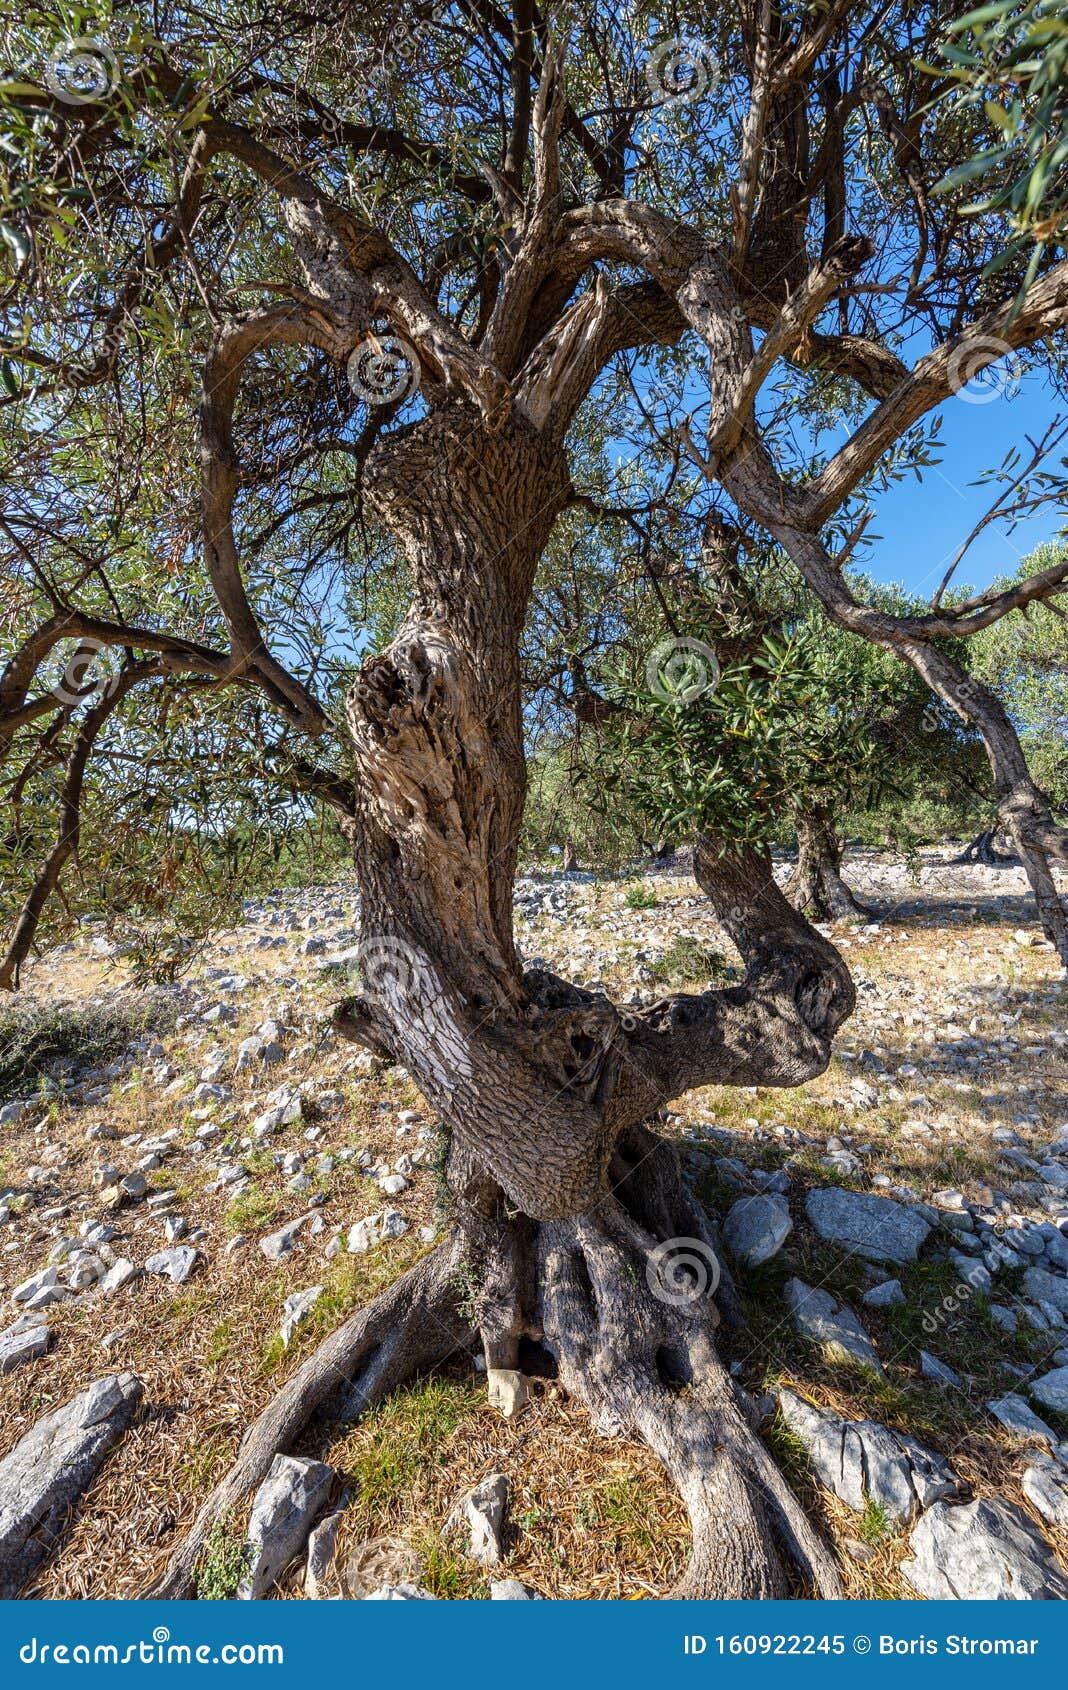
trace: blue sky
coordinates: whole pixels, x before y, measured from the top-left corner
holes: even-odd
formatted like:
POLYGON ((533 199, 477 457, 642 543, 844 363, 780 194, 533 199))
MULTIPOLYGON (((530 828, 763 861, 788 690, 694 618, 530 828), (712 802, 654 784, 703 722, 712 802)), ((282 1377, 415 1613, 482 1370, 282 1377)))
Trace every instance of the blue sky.
MULTIPOLYGON (((925 470, 922 485, 911 475, 877 497, 870 531, 883 537, 856 559, 865 572, 881 582, 898 581, 919 594, 933 592, 975 522, 995 499, 996 487, 971 485, 984 470, 999 464, 1013 445, 1028 453, 1025 435, 1038 440, 1057 415, 1068 416, 1068 405, 1038 372, 1020 376, 1017 388, 978 404, 956 396, 942 404, 942 459, 936 467, 925 470)), ((964 557, 953 581, 984 588, 998 575, 1010 573, 1037 543, 1054 537, 1068 515, 1056 502, 1010 532, 1005 522, 990 523, 964 557)), ((1063 444, 1049 465, 1055 470, 1066 449, 1063 444)))
MULTIPOLYGON (((1028 370, 1013 357, 992 364, 920 422, 924 428, 936 417, 940 420, 940 436, 931 454, 936 461, 922 470, 922 482, 910 471, 883 491, 866 494, 875 509, 866 540, 854 555, 854 565, 878 582, 898 582, 915 595, 931 597, 973 527, 1006 488, 997 482, 978 484, 983 472, 998 468, 1012 448, 1019 450, 1021 467, 1032 452, 1027 440, 1039 441, 1054 421, 1068 422, 1068 396, 1041 366, 1028 370)), ((1014 526, 1003 519, 989 523, 972 543, 954 575, 953 585, 985 589, 998 577, 1013 574, 1030 551, 1068 526, 1068 507, 1063 500, 1042 507, 1033 519, 1014 526)), ((796 452, 825 462, 848 439, 856 420, 837 428, 822 426, 807 435, 802 419, 795 419, 793 444, 796 452)), ((705 418, 706 380, 699 361, 683 389, 681 407, 697 418, 696 435, 705 418)), ((635 384, 651 410, 659 388, 647 371, 639 369, 635 384)), ((775 413, 789 384, 770 384, 762 400, 768 417, 775 413)), ((1064 473, 1068 438, 1044 460, 1048 471, 1064 473)), ((618 469, 630 461, 634 445, 619 439, 610 457, 618 469)), ((929 347, 918 335, 915 345, 898 351, 911 364, 929 347)))

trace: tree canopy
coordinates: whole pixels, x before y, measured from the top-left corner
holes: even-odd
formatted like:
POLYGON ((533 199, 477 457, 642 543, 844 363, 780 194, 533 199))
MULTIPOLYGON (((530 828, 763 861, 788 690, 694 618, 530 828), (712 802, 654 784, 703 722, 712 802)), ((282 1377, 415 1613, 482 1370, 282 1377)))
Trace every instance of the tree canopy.
POLYGON ((1068 551, 1056 547, 1024 576, 969 593, 958 585, 970 542, 992 520, 1050 508, 1064 488, 1061 420, 987 472, 995 494, 923 606, 874 587, 872 506, 894 479, 914 474, 937 496, 938 410, 1022 370, 1056 384, 1063 372, 1068 266, 1061 249, 1063 104, 1049 89, 1064 43, 1034 8, 959 21, 941 0, 736 0, 694 9, 454 0, 180 6, 164 0, 151 11, 30 8, 6 24, 8 71, 0 87, 3 266, 0 296, 5 661, 0 678, 6 872, 13 880, 0 985, 16 986, 49 900, 65 894, 91 839, 122 836, 134 904, 200 819, 204 853, 316 802, 338 818, 361 899, 359 988, 336 1009, 340 1034, 406 1066, 442 1126, 455 1225, 396 1286, 337 1330, 264 1413, 173 1557, 158 1593, 184 1595, 205 1538, 345 1376, 365 1403, 476 1337, 495 1386, 517 1377, 523 1343, 536 1341, 602 1426, 644 1437, 685 1495, 694 1530, 688 1593, 756 1597, 842 1589, 832 1558, 755 1432, 718 1351, 710 1299, 664 1296, 658 1266, 681 1238, 719 1269, 718 1238, 657 1124, 664 1106, 699 1085, 797 1086, 825 1069, 856 992, 839 950, 778 889, 765 845, 772 812, 805 770, 854 768, 884 709, 847 721, 845 693, 924 689, 983 742, 997 819, 1018 847, 1044 929, 1068 967, 1068 919, 1055 878, 1067 841, 1020 742, 1024 717, 1012 661, 969 664, 969 642, 1064 594, 1068 551), (525 743, 539 692, 598 717, 596 678, 641 720, 631 747, 671 774, 663 823, 693 826, 695 878, 743 959, 740 982, 628 1008, 520 959, 512 899, 527 786, 525 743), (689 580, 699 538, 722 534, 759 565, 754 626, 720 631, 730 605, 689 580), (992 69, 1020 109, 986 90, 989 21, 1003 20, 1011 49, 992 69), (961 161, 1012 169, 978 203, 961 161), (714 623, 719 686, 702 698, 692 691, 714 623))
MULTIPOLYGON (((161 821, 146 867, 174 850, 174 819, 242 803, 218 784, 241 741, 247 795, 317 793, 346 813, 343 693, 369 637, 358 612, 392 593, 399 623, 406 564, 365 498, 364 467, 375 442, 457 394, 488 418, 505 402, 580 439, 630 443, 626 469, 606 470, 602 450, 573 473, 575 498, 653 503, 674 522, 700 522, 709 493, 751 530, 776 502, 797 527, 792 549, 834 615, 868 638, 879 629, 828 561, 844 542, 861 548, 864 501, 889 479, 931 464, 937 404, 999 354, 1058 365, 1064 281, 1059 257, 1059 22, 1040 8, 989 7, 961 21, 940 5, 709 8, 685 19, 651 6, 497 10, 489 5, 274 7, 254 17, 226 3, 187 13, 32 8, 8 24, 3 95, 5 623, 13 660, 4 677, 4 740, 14 761, 7 871, 27 896, 52 832, 61 855, 102 768, 110 821, 142 842, 161 821), (722 323, 711 336, 707 301, 677 299, 679 281, 706 242, 721 250, 737 297, 735 331, 760 338, 726 402, 701 370, 739 357, 722 323), (764 487, 730 464, 750 415, 759 419, 764 487), (1029 166, 975 211, 976 175, 1027 157, 1029 166), (830 430, 865 416, 845 448, 820 450, 830 430), (339 255, 349 296, 336 296, 339 255)), ((959 636, 1064 579, 1055 559, 1034 583, 911 612, 906 633, 959 636)))

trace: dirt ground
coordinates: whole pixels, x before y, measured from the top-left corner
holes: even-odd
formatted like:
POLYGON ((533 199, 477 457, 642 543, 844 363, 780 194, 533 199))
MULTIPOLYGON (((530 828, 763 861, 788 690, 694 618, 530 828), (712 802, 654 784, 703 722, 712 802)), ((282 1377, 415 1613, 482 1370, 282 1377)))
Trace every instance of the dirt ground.
MULTIPOLYGON (((0 1135, 0 1298, 44 1266, 57 1241, 98 1220, 117 1229, 107 1248, 138 1263, 165 1246, 165 1216, 182 1217, 199 1257, 185 1284, 143 1274, 111 1297, 92 1288, 49 1307, 50 1351, 0 1379, 0 1456, 14 1446, 33 1421, 103 1374, 131 1368, 145 1385, 137 1421, 84 1498, 60 1549, 24 1594, 43 1597, 136 1597, 152 1582, 259 1410, 327 1332, 427 1249, 436 1228, 435 1122, 404 1070, 380 1068, 329 1033, 329 1007, 342 994, 356 933, 351 887, 280 892, 249 911, 246 927, 220 936, 178 987, 137 992, 98 932, 26 969, 23 1001, 43 1016, 113 1016, 119 1047, 51 1093, 31 1073, 5 1094, 35 1102, 0 1135), (390 1205, 407 1229, 358 1255, 344 1247, 349 1227, 390 1205), (301 1089, 301 1117, 259 1142, 250 1130, 279 1088, 301 1089), (148 1196, 109 1207, 100 1164, 127 1173, 147 1154, 148 1196), (267 1260, 258 1241, 313 1207, 322 1218, 280 1261, 267 1260), (277 1023, 279 1060, 234 1070, 239 1046, 269 1019, 277 1023), (286 1349, 278 1335, 285 1297, 316 1285, 323 1291, 286 1349), (408 1157, 407 1189, 386 1201, 371 1174, 408 1157)), ((781 1300, 791 1274, 858 1305, 872 1270, 819 1241, 805 1222, 803 1193, 819 1184, 908 1193, 928 1202, 949 1190, 1005 1227, 1050 1216, 1049 1197, 1005 1147, 1038 1161, 1068 1119, 1068 994, 1053 951, 1042 946, 1019 870, 956 866, 928 851, 913 874, 877 854, 851 854, 848 878, 878 912, 872 927, 834 930, 858 985, 858 1007, 824 1076, 797 1090, 707 1088, 682 1098, 667 1118, 709 1203, 720 1212, 754 1186, 747 1170, 787 1172, 794 1230, 777 1256, 741 1281, 750 1330, 731 1350, 738 1377, 755 1397, 784 1384, 810 1401, 905 1430, 948 1458, 971 1495, 1001 1494, 1024 1507, 1062 1553, 1068 1546, 1035 1514, 1018 1486, 1028 1446, 1004 1430, 984 1405, 1039 1372, 1068 1341, 1068 1332, 995 1325, 989 1302, 1019 1310, 1018 1278, 1007 1269, 992 1298, 968 1297, 947 1311, 958 1276, 937 1244, 901 1273, 905 1303, 861 1311, 888 1377, 844 1367, 793 1333, 781 1300), (923 1376, 920 1350, 932 1351, 960 1377, 954 1390, 923 1376)), ((354 1424, 316 1423, 297 1451, 331 1462, 348 1497, 336 1557, 341 1568, 367 1539, 396 1536, 412 1547, 422 1582, 439 1597, 484 1596, 488 1576, 442 1528, 460 1495, 488 1472, 505 1472, 511 1483, 505 1562, 492 1576, 519 1578, 546 1597, 664 1596, 686 1566, 687 1515, 646 1450, 600 1437, 552 1379, 535 1381, 530 1406, 512 1421, 491 1410, 473 1358, 460 1353, 444 1368, 354 1424)), ((727 978, 737 959, 689 876, 669 872, 629 880, 527 876, 516 889, 520 949, 624 1001, 727 978)), ((908 1539, 872 1507, 859 1516, 819 1489, 781 1418, 768 1416, 765 1435, 838 1550, 850 1596, 910 1596, 899 1572, 908 1539)), ((280 1594, 300 1595, 295 1574, 280 1594)))

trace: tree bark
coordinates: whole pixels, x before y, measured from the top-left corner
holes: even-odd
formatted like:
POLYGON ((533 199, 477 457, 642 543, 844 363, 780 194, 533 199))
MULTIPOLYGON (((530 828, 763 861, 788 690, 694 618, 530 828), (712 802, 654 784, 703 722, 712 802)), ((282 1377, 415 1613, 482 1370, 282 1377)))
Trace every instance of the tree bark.
POLYGON ((769 460, 754 449, 744 458, 736 458, 722 479, 743 510, 756 517, 785 549, 832 619, 840 626, 889 651, 911 665, 934 692, 981 735, 994 781, 999 825, 1015 843, 1034 896, 1041 928, 1068 970, 1068 912, 1056 885, 1053 867, 1068 868, 1068 830, 1055 823, 1048 798, 1032 779, 1018 734, 1005 707, 990 687, 970 674, 947 652, 910 628, 908 621, 857 602, 818 535, 803 529, 779 512, 768 488, 776 484, 769 460))
POLYGON ((985 866, 1008 866, 1018 863, 1019 859, 1014 855, 997 849, 997 830, 985 830, 978 835, 954 861, 959 864, 979 863, 985 866))
POLYGON ((798 812, 796 823, 798 861, 785 888, 785 896, 794 907, 816 920, 866 922, 874 920, 874 911, 859 901, 841 874, 842 848, 829 813, 824 811, 798 812))
POLYGON ((599 1425, 646 1439, 675 1479, 691 1513, 695 1545, 688 1592, 739 1597, 784 1594, 791 1586, 781 1552, 785 1548, 806 1588, 838 1593, 835 1569, 755 1436, 715 1343, 715 1303, 664 1300, 653 1269, 665 1250, 692 1244, 732 1304, 712 1226, 685 1187, 674 1152, 644 1126, 674 1096, 703 1083, 797 1085, 826 1067, 833 1033, 855 1004, 851 980, 836 950, 781 897, 766 856, 697 840, 694 871, 747 964, 744 984, 628 1012, 543 970, 523 971, 512 938, 512 892, 525 787, 518 650, 538 556, 568 495, 567 465, 549 441, 514 419, 491 432, 468 407, 456 404, 383 446, 369 464, 368 498, 410 563, 415 591, 408 618, 390 648, 366 663, 347 700, 357 768, 355 859, 362 900, 359 991, 337 1013, 340 1031, 375 1050, 398 1052, 448 1131, 447 1179, 488 1369, 516 1370, 524 1338, 548 1350, 566 1386, 590 1405, 599 1425))

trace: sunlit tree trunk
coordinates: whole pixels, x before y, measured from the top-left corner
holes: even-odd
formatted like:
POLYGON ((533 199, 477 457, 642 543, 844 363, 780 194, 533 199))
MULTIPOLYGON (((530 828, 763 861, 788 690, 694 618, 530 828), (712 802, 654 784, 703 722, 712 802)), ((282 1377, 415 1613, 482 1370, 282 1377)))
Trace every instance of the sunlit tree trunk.
POLYGON ((796 820, 798 861, 785 888, 785 895, 794 907, 817 920, 835 920, 867 922, 873 919, 873 912, 857 898, 841 874, 843 848, 836 832, 832 815, 823 809, 798 813, 796 820))

